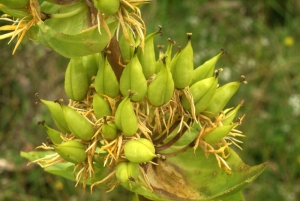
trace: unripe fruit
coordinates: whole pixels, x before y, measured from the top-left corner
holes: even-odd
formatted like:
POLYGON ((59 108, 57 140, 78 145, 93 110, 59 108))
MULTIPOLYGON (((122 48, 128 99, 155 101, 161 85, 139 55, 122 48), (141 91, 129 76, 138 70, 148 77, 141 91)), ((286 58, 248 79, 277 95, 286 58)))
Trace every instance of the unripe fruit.
MULTIPOLYGON (((193 98, 195 109, 195 113, 197 114, 203 111, 209 104, 214 95, 217 88, 218 81, 218 77, 210 77, 212 78, 207 78, 203 80, 199 81, 190 87, 189 91, 193 98)), ((185 110, 190 110, 191 108, 191 104, 186 96, 184 96, 181 101, 182 105, 185 110)))
POLYGON ((99 68, 97 74, 96 78, 95 76, 95 81, 94 85, 97 92, 103 94, 104 94, 112 98, 114 98, 118 95, 119 91, 119 84, 115 74, 108 60, 107 56, 105 56, 104 61, 99 63, 99 68))
POLYGON ((108 103, 102 96, 103 95, 95 94, 93 96, 93 107, 95 116, 99 119, 105 116, 111 116, 111 109, 108 103))
POLYGON ((69 98, 76 101, 80 101, 84 98, 86 97, 87 92, 89 88, 89 82, 86 70, 85 69, 82 60, 83 59, 78 57, 76 58, 72 58, 69 63, 66 71, 65 78, 64 88, 66 93, 69 98))
POLYGON ((213 71, 214 73, 215 66, 220 57, 225 53, 226 53, 225 50, 221 49, 221 53, 220 53, 212 58, 208 60, 203 64, 196 68, 193 72, 193 78, 191 83, 190 86, 199 81, 209 77, 213 76, 213 71))
POLYGON ((85 161, 87 157, 86 149, 84 145, 81 142, 77 141, 72 140, 56 145, 53 145, 54 148, 59 155, 65 160, 72 163, 77 164, 85 161))
POLYGON ((188 33, 188 42, 184 49, 174 58, 176 62, 171 62, 170 70, 172 74, 175 85, 176 88, 181 89, 186 88, 184 87, 189 86, 192 81, 193 72, 194 68, 193 59, 193 51, 191 43, 191 33, 188 33))
POLYGON ((46 105, 49 110, 56 125, 63 133, 70 133, 70 130, 68 126, 65 118, 63 112, 61 105, 58 103, 57 102, 40 99, 38 96, 38 94, 36 94, 36 96, 37 100, 41 102, 46 105))
POLYGON ((159 57, 157 61, 155 63, 155 74, 158 74, 159 73, 161 69, 164 64, 163 65, 162 58, 164 57, 163 46, 158 46, 159 50, 159 57))
POLYGON ((215 128, 213 131, 206 134, 205 135, 203 138, 204 141, 210 144, 213 144, 220 141, 223 138, 228 135, 233 128, 238 124, 236 122, 235 124, 227 125, 215 128))
POLYGON ((117 164, 115 172, 116 178, 122 183, 127 183, 131 181, 133 179, 137 179, 139 174, 139 165, 138 163, 126 162, 121 162, 117 164))
POLYGON ((136 140, 131 140, 125 143, 124 148, 124 152, 125 156, 129 161, 137 163, 149 162, 150 161, 155 157, 156 157, 155 153, 155 149, 153 143, 150 141, 146 139, 141 138, 136 140))
POLYGON ((103 126, 102 127, 102 132, 103 136, 107 141, 111 141, 116 139, 118 134, 118 128, 115 123, 111 123, 105 122, 103 126))
POLYGON ((90 85, 92 82, 92 77, 97 75, 98 67, 99 57, 99 53, 94 54, 85 56, 82 57, 82 61, 85 69, 86 70, 89 83, 90 85))
POLYGON ((131 136, 135 134, 137 132, 138 128, 138 121, 131 102, 129 96, 127 96, 121 101, 116 110, 115 117, 115 124, 117 125, 118 129, 122 131, 122 133, 126 136, 131 136))
POLYGON ((67 123, 69 128, 74 136, 83 140, 88 141, 93 137, 94 133, 94 128, 92 124, 84 117, 75 111, 75 110, 68 106, 63 106, 63 112, 67 123))
POLYGON ((129 63, 129 62, 134 55, 135 47, 139 45, 140 41, 136 39, 132 31, 128 29, 127 28, 128 40, 126 39, 124 31, 123 30, 123 34, 120 37, 119 41, 119 45, 123 61, 125 62, 125 64, 129 63))
POLYGON ((163 61, 164 65, 163 64, 162 68, 155 78, 150 84, 148 88, 148 93, 147 91, 149 101, 152 105, 157 107, 162 105, 166 103, 172 98, 174 90, 174 82, 172 78, 172 75, 165 63, 165 61, 163 61))
POLYGON ((162 34, 161 29, 163 27, 159 26, 159 31, 149 34, 145 39, 144 51, 143 49, 141 48, 138 49, 137 56, 139 60, 142 67, 143 73, 146 79, 147 79, 152 76, 155 72, 156 65, 155 64, 156 60, 155 59, 154 40, 154 36, 156 36, 158 34, 162 34))
POLYGON ((225 125, 223 126, 231 124, 234 120, 238 111, 239 110, 242 105, 243 107, 244 101, 241 101, 235 108, 225 114, 225 118, 222 120, 222 124, 225 125))
POLYGON ((132 96, 131 95, 131 100, 134 101, 141 101, 146 96, 147 92, 147 81, 144 76, 141 65, 136 54, 135 54, 131 60, 124 69, 120 78, 120 90, 123 96, 128 96, 130 92, 128 91, 130 91, 136 95, 132 96))
POLYGON ((206 116, 210 118, 214 117, 215 116, 225 107, 228 102, 236 92, 238 89, 241 83, 247 83, 244 76, 242 76, 242 81, 236 82, 231 82, 224 85, 218 88, 215 93, 211 101, 208 106, 203 113, 206 116))
POLYGON ((38 122, 39 125, 43 125, 43 126, 45 129, 48 135, 51 140, 52 143, 54 144, 58 144, 62 143, 63 140, 62 139, 60 136, 61 134, 60 132, 50 127, 45 124, 45 121, 38 122))
POLYGON ((165 62, 167 66, 170 66, 171 58, 172 58, 172 54, 173 46, 176 42, 172 40, 169 38, 168 37, 168 42, 169 42, 166 52, 165 51, 164 56, 168 56, 166 58, 166 62, 165 62))
POLYGON ((93 0, 93 2, 96 8, 100 10, 103 13, 107 15, 111 15, 115 14, 118 10, 120 6, 120 0, 93 0))

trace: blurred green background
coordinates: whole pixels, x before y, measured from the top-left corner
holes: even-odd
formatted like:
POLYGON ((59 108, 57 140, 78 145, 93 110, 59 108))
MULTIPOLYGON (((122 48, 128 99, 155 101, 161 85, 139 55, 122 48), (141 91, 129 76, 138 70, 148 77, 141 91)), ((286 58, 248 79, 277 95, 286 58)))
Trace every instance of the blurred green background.
MULTIPOLYGON (((157 30, 158 24, 163 26, 163 36, 155 38, 156 45, 161 44, 167 46, 167 37, 175 40, 177 45, 184 46, 186 42, 186 32, 193 32, 192 41, 196 66, 200 65, 207 59, 219 53, 221 47, 225 49, 230 53, 222 57, 217 64, 217 68, 223 68, 224 72, 220 75, 221 83, 239 80, 240 75, 246 75, 248 85, 241 86, 237 94, 227 107, 236 106, 241 100, 245 100, 245 105, 241 109, 240 117, 244 112, 247 114, 240 129, 248 136, 244 139, 243 150, 238 152, 246 164, 255 165, 268 161, 268 167, 257 179, 243 191, 247 200, 274 200, 297 201, 300 196, 300 57, 300 0, 278 0, 254 1, 240 0, 232 1, 210 0, 189 0, 185 1, 177 0, 156 0, 141 8, 148 29, 147 34, 157 30)), ((28 161, 20 157, 20 151, 30 151, 45 141, 46 135, 42 127, 37 125, 37 121, 44 120, 49 124, 54 125, 46 108, 41 105, 36 105, 34 94, 39 93, 42 98, 52 100, 59 98, 67 99, 63 90, 64 72, 69 61, 54 52, 31 41, 24 40, 15 54, 11 55, 15 42, 7 45, 8 40, 1 40, 0 45, 0 111, 0 200, 31 201, 61 200, 68 201, 86 200, 93 201, 100 200, 105 201, 130 200, 131 196, 121 188, 107 194, 99 190, 91 194, 74 187, 74 183, 46 173, 36 165, 27 165, 28 161)), ((5 23, 0 20, 0 26, 5 23)))

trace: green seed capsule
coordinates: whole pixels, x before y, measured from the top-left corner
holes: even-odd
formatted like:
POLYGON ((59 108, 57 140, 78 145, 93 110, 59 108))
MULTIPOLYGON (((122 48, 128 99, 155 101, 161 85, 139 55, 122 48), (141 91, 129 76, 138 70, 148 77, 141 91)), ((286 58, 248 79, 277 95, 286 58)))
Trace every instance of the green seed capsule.
MULTIPOLYGON (((29 4, 29 0, 0 0, 0 4, 1 4, 6 7, 9 8, 14 9, 18 9, 23 8, 29 4)), ((0 9, 1 11, 1 6, 0 9)))
POLYGON ((89 86, 92 82, 92 78, 97 75, 99 59, 99 53, 95 53, 97 54, 93 54, 85 56, 82 57, 82 61, 85 69, 86 70, 89 82, 89 86))
POLYGON ((225 53, 226 53, 222 48, 220 53, 212 58, 208 60, 203 64, 196 68, 193 72, 193 77, 192 81, 190 85, 191 86, 195 83, 206 78, 213 76, 213 71, 214 73, 215 66, 220 57, 225 53))
POLYGON ((162 105, 168 102, 172 98, 174 91, 174 82, 172 78, 172 75, 168 67, 166 65, 164 60, 163 62, 164 64, 162 68, 153 81, 150 83, 147 94, 148 94, 148 99, 149 101, 152 105, 157 107, 162 105))
POLYGON ((63 112, 67 123, 69 128, 74 136, 83 140, 88 141, 93 137, 94 133, 94 128, 92 124, 84 117, 75 111, 75 110, 68 106, 63 106, 63 112))
POLYGON ((224 85, 218 88, 215 93, 211 101, 208 106, 203 113, 205 115, 210 118, 214 117, 225 107, 228 102, 236 92, 238 89, 241 83, 246 83, 245 78, 243 75, 242 78, 244 80, 237 82, 231 82, 224 85))
POLYGON ((133 179, 137 179, 139 175, 139 165, 138 163, 126 162, 121 162, 116 165, 116 170, 115 174, 117 179, 122 183, 127 183, 131 181, 133 179))
POLYGON ((223 138, 229 134, 230 132, 238 123, 234 123, 236 124, 227 125, 215 128, 212 132, 208 133, 203 137, 204 141, 210 144, 213 144, 220 141, 223 138))
POLYGON ((146 139, 138 139, 136 140, 131 140, 125 143, 124 148, 124 153, 126 158, 131 162, 139 163, 148 162, 152 160, 156 155, 155 154, 155 149, 153 143, 146 139))
POLYGON ((129 41, 127 41, 124 32, 121 36, 119 40, 119 45, 122 56, 123 61, 127 64, 132 58, 134 54, 135 47, 138 46, 138 43, 135 38, 132 32, 128 28, 127 30, 129 41))
POLYGON ((87 157, 86 149, 84 145, 81 142, 77 141, 72 140, 56 145, 53 145, 54 148, 59 155, 65 160, 69 162, 77 164, 85 161, 87 157))
POLYGON ((155 59, 154 40, 154 36, 156 36, 158 34, 162 34, 161 29, 163 27, 159 26, 159 30, 156 32, 149 34, 145 39, 144 51, 142 48, 140 48, 138 49, 137 56, 139 60, 142 67, 143 73, 146 79, 147 79, 152 76, 155 72, 155 67, 156 69, 155 63, 155 59))
MULTIPOLYGON (((217 88, 218 80, 217 76, 214 76, 216 77, 207 78, 198 82, 191 86, 189 90, 193 98, 195 109, 195 113, 197 114, 203 111, 209 104, 214 95, 217 88)), ((184 96, 181 101, 182 105, 185 110, 190 110, 191 108, 190 102, 186 96, 184 96)))
POLYGON ((115 123, 104 123, 104 125, 102 127, 102 133, 104 137, 107 141, 111 141, 116 139, 118 134, 118 128, 115 123))
POLYGON ((131 96, 131 100, 134 101, 140 101, 146 96, 147 92, 147 81, 144 76, 141 65, 136 54, 135 54, 131 60, 127 65, 123 71, 120 80, 120 90, 123 96, 127 96, 129 95, 129 91, 136 94, 137 95, 131 96))
POLYGON ((68 127, 67 123, 65 119, 61 105, 58 103, 57 102, 40 99, 38 96, 38 94, 36 94, 36 96, 37 100, 41 102, 46 105, 49 110, 56 125, 63 133, 70 133, 70 131, 68 127))
POLYGON ((115 74, 108 60, 107 56, 105 56, 104 61, 99 63, 99 67, 97 75, 95 78, 95 82, 94 84, 95 88, 98 93, 104 94, 112 98, 115 98, 119 93, 119 84, 115 74))
POLYGON ((108 103, 102 96, 103 95, 95 94, 93 96, 93 107, 95 116, 99 119, 105 116, 111 116, 111 109, 108 103))
POLYGON ((122 133, 126 136, 131 136, 135 134, 137 132, 138 128, 138 123, 137 118, 135 114, 134 109, 129 97, 128 96, 124 98, 118 106, 115 115, 115 124, 117 125, 118 129, 122 131, 122 133))
POLYGON ((231 124, 234 120, 238 111, 239 110, 242 105, 243 107, 244 101, 241 101, 236 107, 227 113, 226 112, 224 120, 222 120, 222 124, 225 125, 223 126, 231 124))
POLYGON ((162 58, 164 57, 163 46, 158 46, 159 50, 159 58, 155 63, 155 74, 158 74, 159 73, 161 69, 164 64, 163 65, 162 58))
POLYGON ((93 0, 93 2, 96 8, 100 10, 103 13, 107 15, 112 15, 116 13, 119 9, 120 5, 120 0, 93 0))
POLYGON ((43 125, 48 135, 51 140, 52 143, 54 144, 58 144, 62 143, 63 140, 62 139, 60 136, 61 134, 60 132, 46 125, 44 121, 38 122, 39 125, 43 125))
POLYGON ((189 86, 192 81, 193 72, 194 68, 193 59, 193 51, 191 43, 191 33, 188 33, 188 42, 184 49, 176 56, 176 60, 173 60, 176 62, 171 62, 171 64, 170 68, 176 88, 181 89, 186 88, 184 87, 189 86))
POLYGON ((89 83, 88 76, 83 64, 82 60, 83 59, 79 57, 77 58, 72 58, 69 63, 66 71, 65 78, 64 88, 66 93, 69 98, 76 101, 80 101, 84 98, 86 97, 87 92, 89 88, 89 83))

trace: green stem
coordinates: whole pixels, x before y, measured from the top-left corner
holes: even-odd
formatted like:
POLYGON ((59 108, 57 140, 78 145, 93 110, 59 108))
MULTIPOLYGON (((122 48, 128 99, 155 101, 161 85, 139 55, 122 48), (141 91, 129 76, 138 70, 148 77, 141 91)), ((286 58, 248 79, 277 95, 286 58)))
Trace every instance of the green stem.
POLYGON ((52 19, 59 19, 71 17, 78 14, 79 13, 84 10, 85 7, 83 6, 80 7, 75 9, 71 11, 66 13, 62 13, 48 14, 43 12, 44 16, 45 14, 45 18, 44 20, 51 18, 52 19))
MULTIPOLYGON (((170 147, 179 140, 186 131, 187 129, 187 127, 185 127, 181 129, 180 132, 179 132, 168 142, 159 147, 156 147, 155 150, 156 152, 164 150, 170 147)), ((191 120, 189 119, 187 123, 190 123, 191 120)))

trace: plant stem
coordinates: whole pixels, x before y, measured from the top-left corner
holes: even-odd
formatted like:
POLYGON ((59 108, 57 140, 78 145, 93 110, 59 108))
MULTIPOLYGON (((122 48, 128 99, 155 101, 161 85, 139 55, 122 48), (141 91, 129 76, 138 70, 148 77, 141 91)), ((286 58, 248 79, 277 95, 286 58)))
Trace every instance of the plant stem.
POLYGON ((123 66, 123 62, 121 53, 118 42, 116 36, 117 35, 114 35, 111 40, 106 50, 112 52, 109 54, 107 54, 108 60, 116 76, 118 81, 120 81, 120 79, 122 72, 124 68, 123 66))

